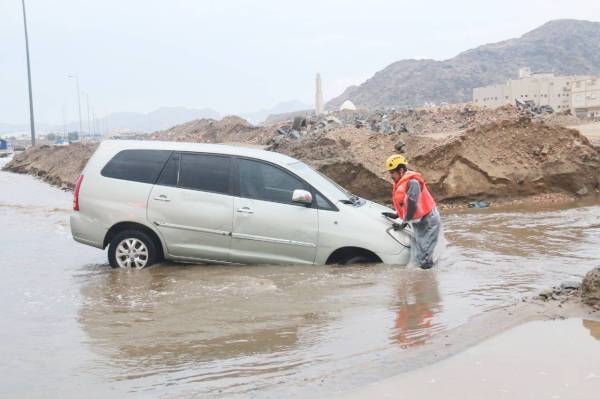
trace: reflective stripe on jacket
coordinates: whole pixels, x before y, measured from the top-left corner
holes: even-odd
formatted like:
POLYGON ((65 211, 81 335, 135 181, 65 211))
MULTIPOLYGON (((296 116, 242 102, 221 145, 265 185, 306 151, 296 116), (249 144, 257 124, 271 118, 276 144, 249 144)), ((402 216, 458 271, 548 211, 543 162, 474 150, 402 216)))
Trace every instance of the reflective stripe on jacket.
POLYGON ((408 182, 413 179, 417 181, 420 185, 421 193, 417 202, 417 207, 412 220, 418 220, 429 214, 436 205, 435 201, 429 192, 420 173, 411 171, 407 171, 401 179, 394 184, 392 196, 393 203, 397 213, 402 220, 405 221, 406 214, 408 207, 408 197, 407 193, 408 189, 408 182))

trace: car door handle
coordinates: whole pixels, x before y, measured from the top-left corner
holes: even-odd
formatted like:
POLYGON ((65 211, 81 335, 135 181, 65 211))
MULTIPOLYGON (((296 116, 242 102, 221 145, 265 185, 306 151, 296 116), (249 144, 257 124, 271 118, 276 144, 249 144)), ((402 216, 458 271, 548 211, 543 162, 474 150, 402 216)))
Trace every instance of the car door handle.
POLYGON ((170 202, 170 199, 165 195, 161 195, 154 197, 154 200, 159 201, 166 202, 170 202))
POLYGON ((248 207, 243 207, 238 209, 237 210, 238 213, 254 214, 254 211, 248 207))

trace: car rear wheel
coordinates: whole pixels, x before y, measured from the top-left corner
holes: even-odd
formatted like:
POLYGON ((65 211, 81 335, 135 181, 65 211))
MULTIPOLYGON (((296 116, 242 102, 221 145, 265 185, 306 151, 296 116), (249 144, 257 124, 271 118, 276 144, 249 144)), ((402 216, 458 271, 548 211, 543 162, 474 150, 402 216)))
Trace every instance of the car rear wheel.
POLYGON ((116 235, 109 244, 108 255, 110 265, 114 268, 122 268, 141 269, 158 262, 158 253, 155 242, 146 233, 136 230, 126 230, 116 235))

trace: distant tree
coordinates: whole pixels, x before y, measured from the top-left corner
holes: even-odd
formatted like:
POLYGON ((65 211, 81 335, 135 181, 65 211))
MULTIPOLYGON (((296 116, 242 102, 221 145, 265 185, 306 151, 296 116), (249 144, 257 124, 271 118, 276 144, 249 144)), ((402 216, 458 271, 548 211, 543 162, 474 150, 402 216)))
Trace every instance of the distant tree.
POLYGON ((71 141, 75 141, 79 139, 79 133, 75 131, 73 132, 69 132, 68 135, 68 140, 71 141))
POLYGON ((47 136, 47 140, 50 141, 55 141, 56 139, 56 135, 53 133, 48 133, 47 136))

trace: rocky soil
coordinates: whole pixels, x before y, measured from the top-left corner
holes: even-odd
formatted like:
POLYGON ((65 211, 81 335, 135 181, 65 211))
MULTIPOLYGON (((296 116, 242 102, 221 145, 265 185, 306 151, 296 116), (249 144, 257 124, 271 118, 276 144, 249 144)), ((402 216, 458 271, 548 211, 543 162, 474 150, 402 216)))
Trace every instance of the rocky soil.
POLYGON ((227 116, 220 120, 208 119, 201 119, 188 122, 166 130, 156 132, 148 135, 138 137, 142 139, 173 141, 200 142, 205 143, 214 143, 233 142, 251 144, 262 144, 275 135, 274 128, 265 128, 257 127, 251 124, 244 119, 237 116, 227 116))
POLYGON ((91 156, 97 147, 97 144, 91 144, 75 143, 68 146, 38 145, 24 152, 16 154, 13 158, 3 169, 18 173, 23 173, 36 176, 49 183, 65 189, 73 189, 76 181, 88 160, 91 156))
POLYGON ((582 299, 584 303, 597 309, 600 309, 600 267, 597 267, 586 274, 581 286, 581 293, 582 299))
POLYGON ((581 196, 596 193, 600 186, 600 151, 576 130, 534 122, 527 118, 510 120, 484 125, 437 141, 429 137, 409 135, 384 135, 372 132, 365 133, 356 128, 346 128, 331 130, 307 140, 284 140, 271 144, 271 149, 304 160, 357 194, 371 199, 388 201, 390 186, 382 166, 383 159, 400 148, 407 154, 411 168, 422 172, 431 190, 439 201, 448 202, 459 200, 492 199, 506 200, 543 193, 562 193, 581 196))
POLYGON ((546 302, 553 301, 558 301, 562 304, 567 302, 582 303, 590 307, 595 311, 600 310, 600 267, 596 267, 586 274, 582 281, 568 281, 544 291, 539 294, 536 299, 546 302))
MULTIPOLYGON (((318 117, 297 117, 292 121, 258 128, 239 117, 230 116, 220 120, 202 119, 140 137, 144 139, 214 143, 269 144, 268 149, 284 153, 305 161, 360 196, 381 202, 389 202, 391 185, 382 165, 384 158, 395 152, 404 152, 409 159, 410 167, 423 173, 430 188, 439 202, 451 205, 476 200, 491 200, 495 202, 509 202, 531 197, 542 198, 557 194, 568 198, 596 194, 600 185, 600 150, 577 131, 548 123, 543 119, 533 119, 511 106, 492 111, 469 106, 406 111, 345 111, 318 117)), ((65 147, 39 146, 15 157, 5 168, 16 172, 33 174, 62 187, 71 187, 96 146, 81 143, 65 147)))

